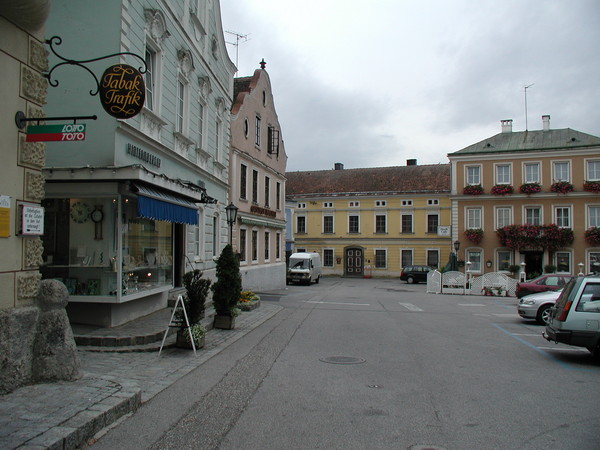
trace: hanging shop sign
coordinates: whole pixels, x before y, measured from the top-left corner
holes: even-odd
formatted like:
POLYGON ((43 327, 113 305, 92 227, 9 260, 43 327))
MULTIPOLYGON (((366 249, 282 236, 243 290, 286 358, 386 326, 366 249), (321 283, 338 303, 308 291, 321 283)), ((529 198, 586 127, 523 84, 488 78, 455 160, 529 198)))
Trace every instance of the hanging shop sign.
POLYGON ((105 111, 110 115, 119 119, 128 119, 133 117, 139 113, 144 105, 145 97, 145 85, 143 77, 140 71, 129 65, 123 64, 115 64, 106 69, 100 81, 99 86, 100 101, 105 111))
POLYGON ((39 142, 62 141, 81 141, 85 140, 86 134, 86 124, 58 124, 56 125, 31 125, 27 127, 27 131, 26 142, 39 142))
POLYGON ((44 208, 37 204, 33 204, 22 202, 17 202, 19 213, 18 234, 24 236, 40 236, 44 234, 44 208))

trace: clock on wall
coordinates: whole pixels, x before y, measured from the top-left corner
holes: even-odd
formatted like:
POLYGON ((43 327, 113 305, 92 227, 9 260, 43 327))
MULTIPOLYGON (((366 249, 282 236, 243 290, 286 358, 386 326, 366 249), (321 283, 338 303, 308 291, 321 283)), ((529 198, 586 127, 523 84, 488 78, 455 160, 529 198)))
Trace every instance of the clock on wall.
POLYGON ((71 207, 70 214, 73 221, 77 223, 83 223, 87 221, 90 214, 90 207, 86 203, 80 202, 75 202, 71 207))

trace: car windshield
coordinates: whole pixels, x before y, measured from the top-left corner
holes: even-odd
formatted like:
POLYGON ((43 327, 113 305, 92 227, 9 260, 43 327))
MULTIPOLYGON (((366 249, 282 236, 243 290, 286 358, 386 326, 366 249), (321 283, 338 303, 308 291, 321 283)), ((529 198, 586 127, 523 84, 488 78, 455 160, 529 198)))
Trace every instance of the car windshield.
POLYGON ((290 262, 290 268, 297 269, 309 268, 308 267, 308 261, 307 259, 303 259, 297 260, 291 259, 290 262))
POLYGON ((574 278, 567 283, 565 287, 562 291, 559 297, 556 302, 556 308, 558 309, 562 309, 566 303, 567 299, 570 295, 572 290, 576 283, 576 279, 574 278))

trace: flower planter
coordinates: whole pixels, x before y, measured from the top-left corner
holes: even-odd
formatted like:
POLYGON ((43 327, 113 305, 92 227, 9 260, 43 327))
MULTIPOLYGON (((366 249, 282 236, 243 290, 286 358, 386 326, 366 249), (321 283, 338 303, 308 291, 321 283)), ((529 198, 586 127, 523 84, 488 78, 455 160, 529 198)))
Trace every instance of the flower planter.
POLYGON ((468 185, 464 187, 463 192, 464 195, 473 195, 477 196, 478 195, 482 195, 484 191, 481 185, 468 185))
POLYGON ((541 192, 541 186, 537 183, 526 183, 520 186, 520 192, 526 194, 532 194, 541 192))
POLYGON ((556 182, 551 185, 551 191, 557 193, 562 194, 566 194, 573 191, 573 185, 570 183, 566 181, 558 181, 560 182, 556 182))
POLYGON ((500 195, 502 196, 512 194, 514 191, 513 186, 509 185, 496 185, 492 187, 490 192, 494 195, 500 195))
POLYGON ((220 329, 231 330, 235 328, 235 316, 225 315, 215 315, 214 320, 213 328, 220 329))
MULTIPOLYGON (((185 328, 177 331, 176 347, 180 348, 189 349, 193 349, 193 348, 189 339, 189 331, 185 328)), ((205 335, 195 341, 195 345, 196 349, 204 348, 205 344, 205 335)))
POLYGON ((585 183, 584 181, 583 189, 588 192, 597 193, 595 194, 600 194, 600 181, 586 181, 585 183))
POLYGON ((251 311, 259 307, 260 307, 260 300, 254 300, 256 301, 244 302, 239 302, 237 307, 243 311, 251 311))

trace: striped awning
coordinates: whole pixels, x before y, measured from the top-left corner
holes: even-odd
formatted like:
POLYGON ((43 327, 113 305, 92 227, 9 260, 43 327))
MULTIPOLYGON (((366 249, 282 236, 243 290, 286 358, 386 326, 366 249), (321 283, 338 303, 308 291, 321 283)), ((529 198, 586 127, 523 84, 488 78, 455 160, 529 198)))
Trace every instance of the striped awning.
POLYGON ((159 188, 146 186, 138 184, 132 184, 133 189, 138 195, 137 215, 140 217, 157 220, 193 225, 198 225, 198 209, 194 202, 159 188))

